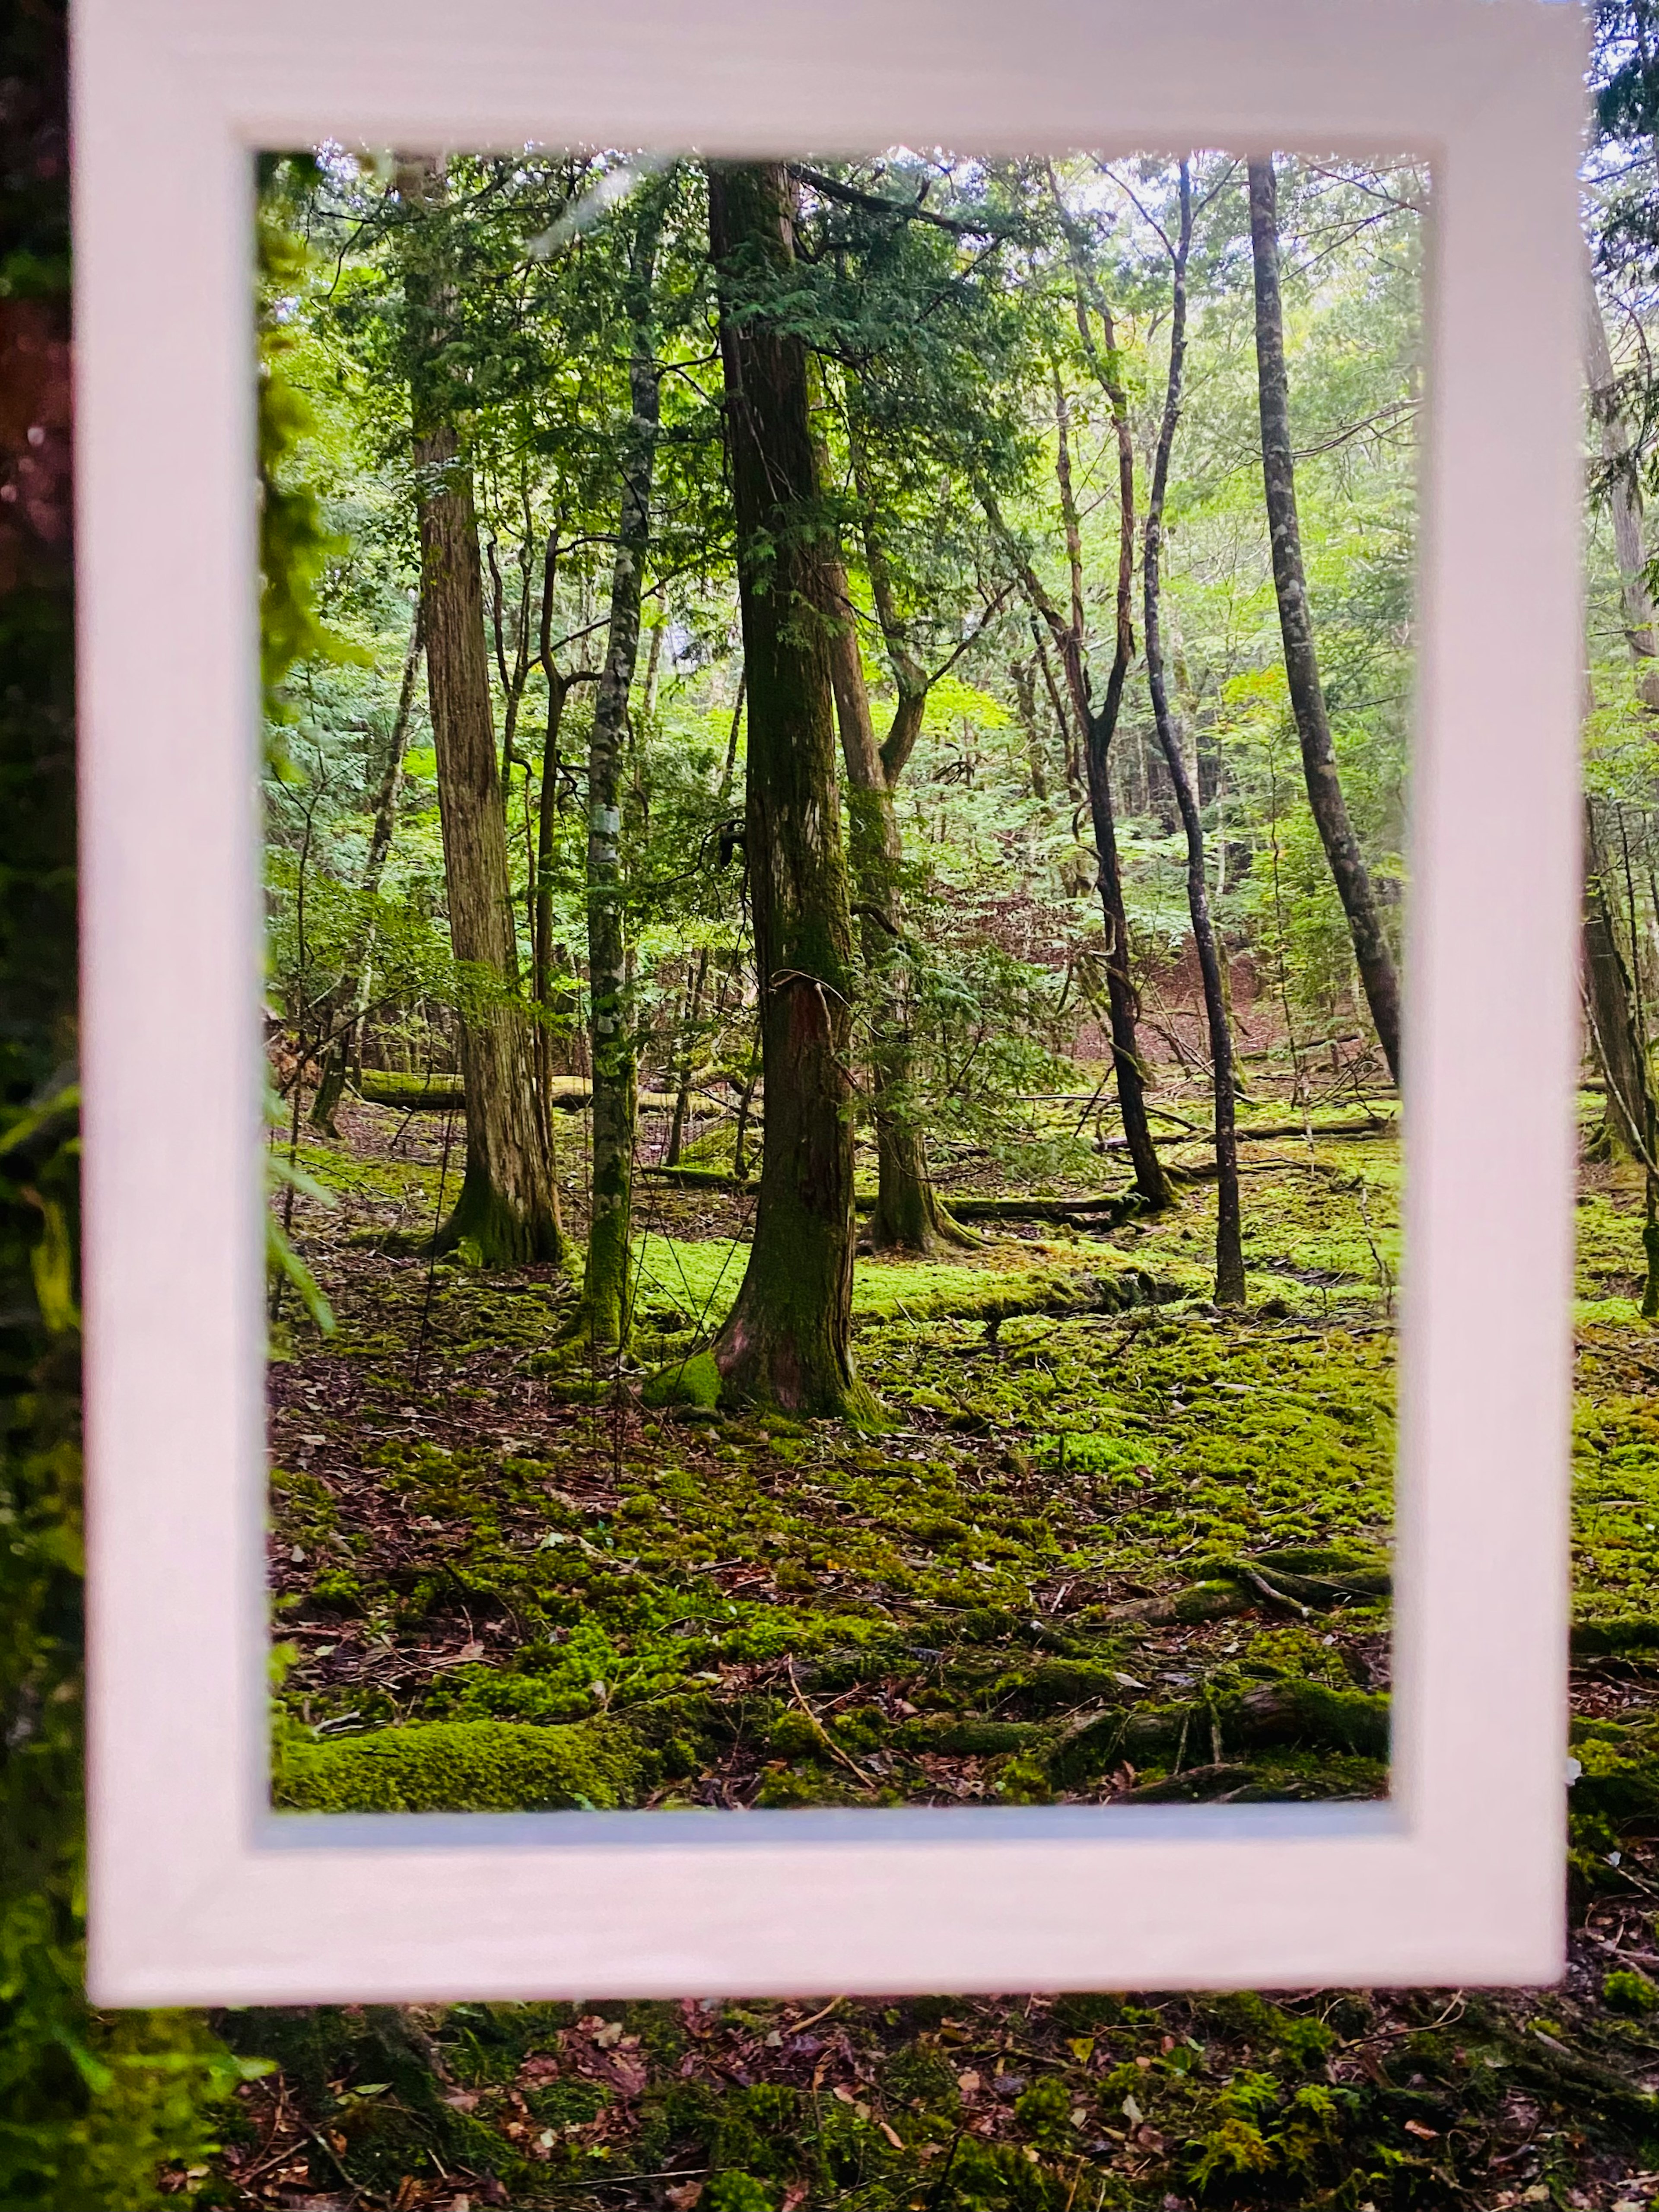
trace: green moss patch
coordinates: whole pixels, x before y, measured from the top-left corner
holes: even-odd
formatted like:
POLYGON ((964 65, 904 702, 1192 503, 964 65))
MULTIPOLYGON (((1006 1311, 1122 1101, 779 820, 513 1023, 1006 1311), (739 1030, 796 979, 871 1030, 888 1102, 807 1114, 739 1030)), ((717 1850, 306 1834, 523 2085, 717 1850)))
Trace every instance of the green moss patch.
POLYGON ((628 1801, 639 1786, 644 1761, 637 1741, 614 1725, 599 1719, 580 1726, 542 1727, 498 1721, 442 1722, 393 1728, 356 1737, 284 1747, 272 1794, 283 1808, 315 1812, 497 1811, 613 1808, 628 1801))

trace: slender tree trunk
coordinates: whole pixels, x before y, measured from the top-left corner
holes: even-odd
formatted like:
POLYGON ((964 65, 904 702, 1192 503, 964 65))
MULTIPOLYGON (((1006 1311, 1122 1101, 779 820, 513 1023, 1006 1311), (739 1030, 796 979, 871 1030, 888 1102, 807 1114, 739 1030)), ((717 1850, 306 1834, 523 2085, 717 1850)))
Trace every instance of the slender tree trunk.
POLYGON ((1010 673, 1014 684, 1021 725, 1027 744, 1028 768, 1033 798, 1045 803, 1048 797, 1048 776, 1043 757, 1042 732, 1036 709, 1035 664, 1032 660, 1016 659, 1010 663, 1010 673))
POLYGON ((1645 1318, 1659 1317, 1659 1112, 1632 978, 1613 919, 1606 878, 1607 872, 1593 802, 1587 800, 1583 981, 1585 1010, 1594 1049, 1607 1085, 1607 1121, 1625 1148, 1644 1170, 1645 1280, 1640 1309, 1645 1318))
MULTIPOLYGON (((1079 711, 1085 730, 1085 759, 1091 820, 1099 863, 1099 887, 1103 915, 1110 1030, 1120 1108, 1137 1192, 1147 1209, 1162 1209, 1172 1203, 1172 1190, 1153 1141, 1146 1105, 1146 1074, 1138 1043, 1139 1000, 1130 969, 1129 932, 1110 783, 1110 753, 1133 650, 1133 611, 1134 516, 1133 452, 1126 395, 1118 370, 1115 331, 1109 318, 1104 327, 1108 349, 1101 376, 1112 411, 1118 458, 1119 554, 1115 591, 1114 653, 1102 708, 1096 713, 1079 682, 1079 711)), ((1069 544, 1078 537, 1065 414, 1061 409, 1059 447, 1062 504, 1069 544)), ((1076 665, 1081 673, 1082 617, 1079 561, 1073 556, 1076 665)))
MULTIPOLYGON (((1130 615, 1133 578, 1133 450, 1127 447, 1127 481, 1121 477, 1120 535, 1116 643, 1106 699, 1098 715, 1091 707, 1082 629, 1058 610, 1006 522, 995 496, 981 486, 981 503, 1034 611, 1042 619, 1060 655, 1073 714, 1083 732, 1087 794, 1095 842, 1104 928, 1109 1024, 1121 1116, 1138 1196, 1144 1210, 1161 1210, 1172 1203, 1172 1190, 1157 1155, 1145 1104, 1146 1079, 1137 1042, 1138 1000, 1128 964, 1128 931, 1109 782, 1109 756, 1133 644, 1130 615), (1131 541, 1127 574, 1121 546, 1124 532, 1131 541)), ((1064 408, 1058 410, 1058 474, 1075 607, 1081 606, 1080 538, 1071 483, 1068 426, 1064 408)), ((1119 447, 1121 471, 1126 464, 1127 406, 1119 447)))
MULTIPOLYGON (((665 1163, 672 1165, 679 1164, 694 1072, 697 1036, 709 963, 708 949, 702 950, 688 997, 685 1030, 665 1163)), ((723 769, 716 799, 716 818, 724 821, 735 769, 738 743, 741 731, 747 672, 740 670, 723 769)), ((653 635, 653 647, 660 631, 660 625, 653 635)))
POLYGON ((911 653, 896 611, 881 533, 873 519, 868 477, 855 447, 855 468, 865 511, 866 561, 897 688, 897 702, 887 738, 877 742, 844 569, 838 550, 824 561, 825 617, 830 631, 831 672, 848 785, 849 856, 858 898, 861 961, 872 1000, 870 1054, 872 1107, 878 1150, 878 1192, 869 1231, 874 1249, 927 1254, 941 1243, 969 1247, 982 1241, 959 1227, 939 1201, 928 1170, 925 1139, 915 1108, 912 981, 902 890, 902 842, 896 801, 896 785, 919 737, 929 687, 925 672, 911 653))
POLYGON ((755 1093, 761 1077, 760 1030, 757 1021, 755 1036, 750 1047, 748 1063, 740 1092, 734 1136, 733 1175, 740 1183, 747 1179, 750 1169, 747 1149, 755 1093))
POLYGON ((471 471, 461 455, 444 387, 441 351, 450 304, 436 216, 445 194, 442 161, 420 156, 398 164, 398 189, 411 214, 402 232, 402 260, 411 330, 410 394, 421 559, 421 623, 426 653, 453 951, 474 977, 460 1019, 460 1055, 466 1103, 466 1163, 459 1200, 434 1242, 483 1265, 507 1265, 562 1257, 556 1181, 534 1093, 532 1036, 515 997, 517 958, 499 769, 492 721, 480 551, 471 471))
POLYGON ((875 1401, 854 1377, 851 1344, 851 1296, 854 1239, 851 1002, 854 985, 847 874, 842 843, 829 641, 820 608, 819 490, 802 341, 757 313, 735 312, 757 270, 786 270, 793 258, 792 185, 783 163, 708 165, 711 249, 722 286, 720 327, 749 708, 745 845, 758 981, 765 1105, 761 1183, 748 1266, 732 1310, 712 1348, 724 1395, 809 1413, 873 1416, 875 1401))
POLYGON ((1617 379, 1599 301, 1587 259, 1585 270, 1585 364, 1591 409, 1607 471, 1607 489, 1626 641, 1636 668, 1637 690, 1644 706, 1659 709, 1659 642, 1656 641, 1655 610, 1647 583, 1647 559, 1640 488, 1628 429, 1620 407, 1617 379))
POLYGON ((592 1213, 583 1297, 582 1327, 597 1345, 624 1345, 629 1331, 631 1205, 637 1098, 637 1073, 620 836, 629 699, 637 664, 644 567, 649 545, 653 477, 659 411, 652 295, 662 202, 653 192, 644 198, 630 252, 629 286, 630 420, 623 441, 618 538, 613 568, 606 657, 596 697, 588 762, 587 920, 592 1033, 592 1213))
POLYGON ((1138 1195, 1149 1211, 1172 1204, 1173 1193, 1152 1139, 1145 1101, 1146 1071, 1138 1047, 1139 1001, 1130 968, 1130 943, 1110 783, 1110 753, 1133 651, 1133 597, 1135 534, 1133 444, 1114 316, 1088 257, 1083 235, 1066 211, 1051 172, 1051 185, 1073 260, 1074 316, 1081 349, 1109 404, 1116 447, 1119 521, 1113 658, 1102 706, 1094 709, 1085 671, 1080 532, 1071 477, 1068 408, 1056 374, 1057 469, 1072 583, 1072 649, 1065 655, 1068 681, 1085 742, 1085 760, 1103 913, 1109 1024, 1121 1112, 1138 1195), (1096 343, 1090 310, 1101 320, 1104 352, 1096 343))
POLYGON ((1298 734, 1309 802, 1348 924, 1364 991, 1389 1071, 1397 1084, 1401 1071, 1401 1018, 1398 975, 1370 879, 1349 817, 1337 768, 1319 672, 1300 543, 1284 345, 1274 165, 1272 159, 1249 161, 1248 173, 1255 301, 1255 331, 1265 495, 1288 688, 1298 734))
POLYGON ((1186 837, 1189 908, 1202 981, 1213 1074, 1214 1138, 1218 1185, 1215 1297, 1218 1305, 1243 1304, 1245 1298, 1236 1127, 1233 1049, 1222 963, 1209 907, 1203 834, 1199 805, 1165 684, 1160 629, 1160 574, 1164 514, 1172 447, 1180 415, 1186 338, 1186 272, 1193 229, 1189 165, 1183 160, 1179 168, 1181 223, 1174 256, 1170 349, 1165 400, 1148 498, 1143 555, 1144 639, 1148 684, 1158 737, 1176 793, 1186 837))
MULTIPOLYGON (((872 1113, 878 1150, 878 1194, 869 1228, 874 1249, 925 1254, 941 1242, 963 1245, 980 1242, 959 1228, 939 1202, 928 1170, 924 1138, 915 1113, 910 980, 901 883, 902 846, 894 788, 887 779, 872 720, 855 635, 847 617, 846 582, 838 560, 827 564, 834 687, 848 790, 849 858, 858 898, 861 961, 872 1002, 870 1062, 872 1113)), ((913 702, 918 720, 926 691, 913 702)))
MULTIPOLYGON (((554 589, 559 549, 557 529, 550 532, 544 556, 538 655, 547 687, 547 720, 543 748, 537 821, 532 922, 532 998, 537 1008, 536 1059, 538 1108, 552 1144, 550 1089, 555 1059, 555 1022, 566 1026, 577 1042, 575 1073, 586 1073, 576 1020, 578 994, 569 984, 555 985, 556 954, 564 954, 553 942, 553 893, 561 768, 560 741, 562 717, 571 690, 579 683, 597 680, 599 672, 579 670, 564 675, 555 662, 552 641, 554 589)), ((566 957, 560 963, 561 974, 570 965, 566 957)))
MULTIPOLYGON (((362 887, 371 899, 378 893, 392 839, 421 653, 421 634, 418 609, 411 625, 385 770, 374 802, 373 823, 362 887)), ((309 1116, 312 1126, 336 1137, 335 1117, 349 1067, 360 1060, 362 1029, 370 999, 375 934, 372 915, 366 926, 363 948, 356 976, 344 977, 336 1000, 339 1006, 351 1005, 350 1018, 338 1028, 325 1058, 321 1078, 309 1116)))
MULTIPOLYGON (((1659 1317, 1659 1108, 1649 1057, 1638 976, 1623 957, 1606 886, 1607 866, 1595 799, 1587 796, 1584 807, 1585 845, 1583 967, 1587 1025, 1607 1088, 1606 1132, 1639 1163, 1644 1171, 1645 1278, 1641 1308, 1644 1318, 1659 1317)), ((1609 475, 1608 490, 1627 645, 1635 666, 1638 696, 1650 710, 1659 706, 1659 666, 1639 489, 1598 298, 1587 258, 1585 268, 1587 383, 1609 475)), ((1640 963, 1632 913, 1632 963, 1640 963)))
POLYGON ((701 949, 687 988, 683 1030, 684 1037, 669 1133, 664 1157, 665 1165, 675 1165, 680 1163, 692 1080, 696 1034, 701 1019, 703 994, 706 988, 709 957, 707 946, 701 949))

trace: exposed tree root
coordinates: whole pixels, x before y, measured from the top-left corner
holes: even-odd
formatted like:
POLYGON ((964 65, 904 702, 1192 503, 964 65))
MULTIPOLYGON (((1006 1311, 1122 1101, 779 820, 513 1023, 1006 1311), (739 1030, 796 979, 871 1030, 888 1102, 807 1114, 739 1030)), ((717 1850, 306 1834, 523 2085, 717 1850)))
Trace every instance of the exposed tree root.
POLYGON ((1180 1589, 1114 1607, 1105 1617, 1109 1624, 1133 1621, 1153 1627, 1198 1624, 1251 1611, 1266 1602, 1297 1614, 1325 1612, 1345 1604, 1375 1601, 1391 1594, 1391 1577, 1387 1565, 1376 1559, 1323 1551, 1271 1552, 1237 1560, 1210 1562, 1207 1575, 1180 1589))

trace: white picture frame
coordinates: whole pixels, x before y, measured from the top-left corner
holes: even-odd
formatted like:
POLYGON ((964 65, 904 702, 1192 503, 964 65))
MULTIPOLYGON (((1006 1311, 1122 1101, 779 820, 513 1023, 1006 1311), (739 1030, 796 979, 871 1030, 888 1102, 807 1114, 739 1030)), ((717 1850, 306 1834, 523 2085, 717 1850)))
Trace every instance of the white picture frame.
POLYGON ((90 1601, 90 1986, 105 2005, 779 1992, 1541 1982, 1559 1972, 1563 1947, 1572 1092, 1576 1082, 1583 20, 1543 0, 78 0, 74 13, 90 1601), (1433 173, 1407 1059, 1410 1071, 1391 1797, 1370 1804, 532 1815, 273 1816, 268 1804, 250 155, 258 149, 345 142, 480 149, 529 141, 686 147, 722 153, 858 150, 903 140, 992 149, 1413 152, 1433 173))

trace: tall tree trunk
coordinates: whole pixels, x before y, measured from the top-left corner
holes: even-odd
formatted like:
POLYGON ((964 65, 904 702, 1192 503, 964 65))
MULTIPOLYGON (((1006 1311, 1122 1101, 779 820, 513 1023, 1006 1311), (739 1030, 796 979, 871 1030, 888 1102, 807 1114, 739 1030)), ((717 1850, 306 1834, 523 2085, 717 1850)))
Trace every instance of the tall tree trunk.
MULTIPOLYGON (((310 1125, 336 1137, 335 1116, 349 1067, 360 1059, 362 1030, 371 994, 375 931, 371 913, 356 975, 346 975, 335 995, 337 1008, 350 1007, 349 1016, 337 1013, 335 1035, 325 1059, 321 1078, 310 1114, 310 1125)), ((418 608, 411 624, 385 769, 374 802, 373 823, 362 887, 371 899, 378 893, 392 840, 421 653, 421 629, 418 608)))
POLYGON ((1199 805, 1165 684, 1160 629, 1160 577, 1163 520, 1173 443, 1180 415, 1186 338, 1186 273, 1193 230, 1189 165, 1183 160, 1179 168, 1181 222, 1174 255, 1170 349, 1164 405, 1148 498, 1143 556, 1144 640, 1148 684, 1158 737, 1176 793, 1187 845, 1188 904, 1202 980, 1213 1074, 1214 1138, 1218 1183, 1215 1300, 1221 1305, 1243 1304, 1245 1297, 1236 1127, 1233 1050, 1222 960, 1209 908, 1203 834, 1199 805))
POLYGON ((785 271, 793 260, 793 191, 784 164, 709 164, 710 246, 721 283, 720 335, 738 560, 738 584, 749 699, 745 845, 759 993, 765 1109, 760 1188, 748 1266, 734 1305, 712 1349, 725 1397, 774 1403, 789 1412, 872 1417, 875 1402, 853 1373, 851 1297, 854 1239, 851 1002, 854 985, 846 865, 842 844, 829 637, 820 608, 819 494, 802 340, 747 307, 741 295, 760 270, 785 271))
POLYGON ((1337 769, 1318 667, 1300 542, 1283 334, 1275 170, 1272 157, 1247 165, 1254 270, 1259 400, 1266 505, 1288 688, 1298 734, 1308 799, 1347 922, 1362 984, 1384 1057, 1396 1084, 1401 1074, 1401 1018, 1398 975, 1366 866, 1350 820, 1337 769))
POLYGON ((461 456, 446 387, 441 354, 452 305, 437 216, 446 191, 442 161, 426 155, 398 161, 396 183, 410 214, 399 234, 411 333, 410 383, 421 560, 421 622, 427 660, 452 947, 476 978, 460 1018, 460 1055, 465 1095, 466 1158, 460 1196, 448 1221, 438 1231, 435 1247, 492 1267, 562 1258, 563 1244, 553 1161, 535 1099, 532 1030, 516 999, 517 957, 500 775, 492 720, 480 552, 471 470, 461 456))
POLYGON ((659 192, 643 198, 630 250, 626 309, 630 328, 629 384, 631 417, 623 436, 618 534, 612 575, 606 656, 596 696, 588 761, 587 922, 592 1030, 592 1212, 583 1296, 582 1328, 596 1344, 619 1347, 629 1331, 631 1205, 637 1098, 637 1056, 634 1034, 620 835, 629 698, 637 665, 643 574, 649 544, 653 476, 660 412, 652 295, 662 205, 659 192))

